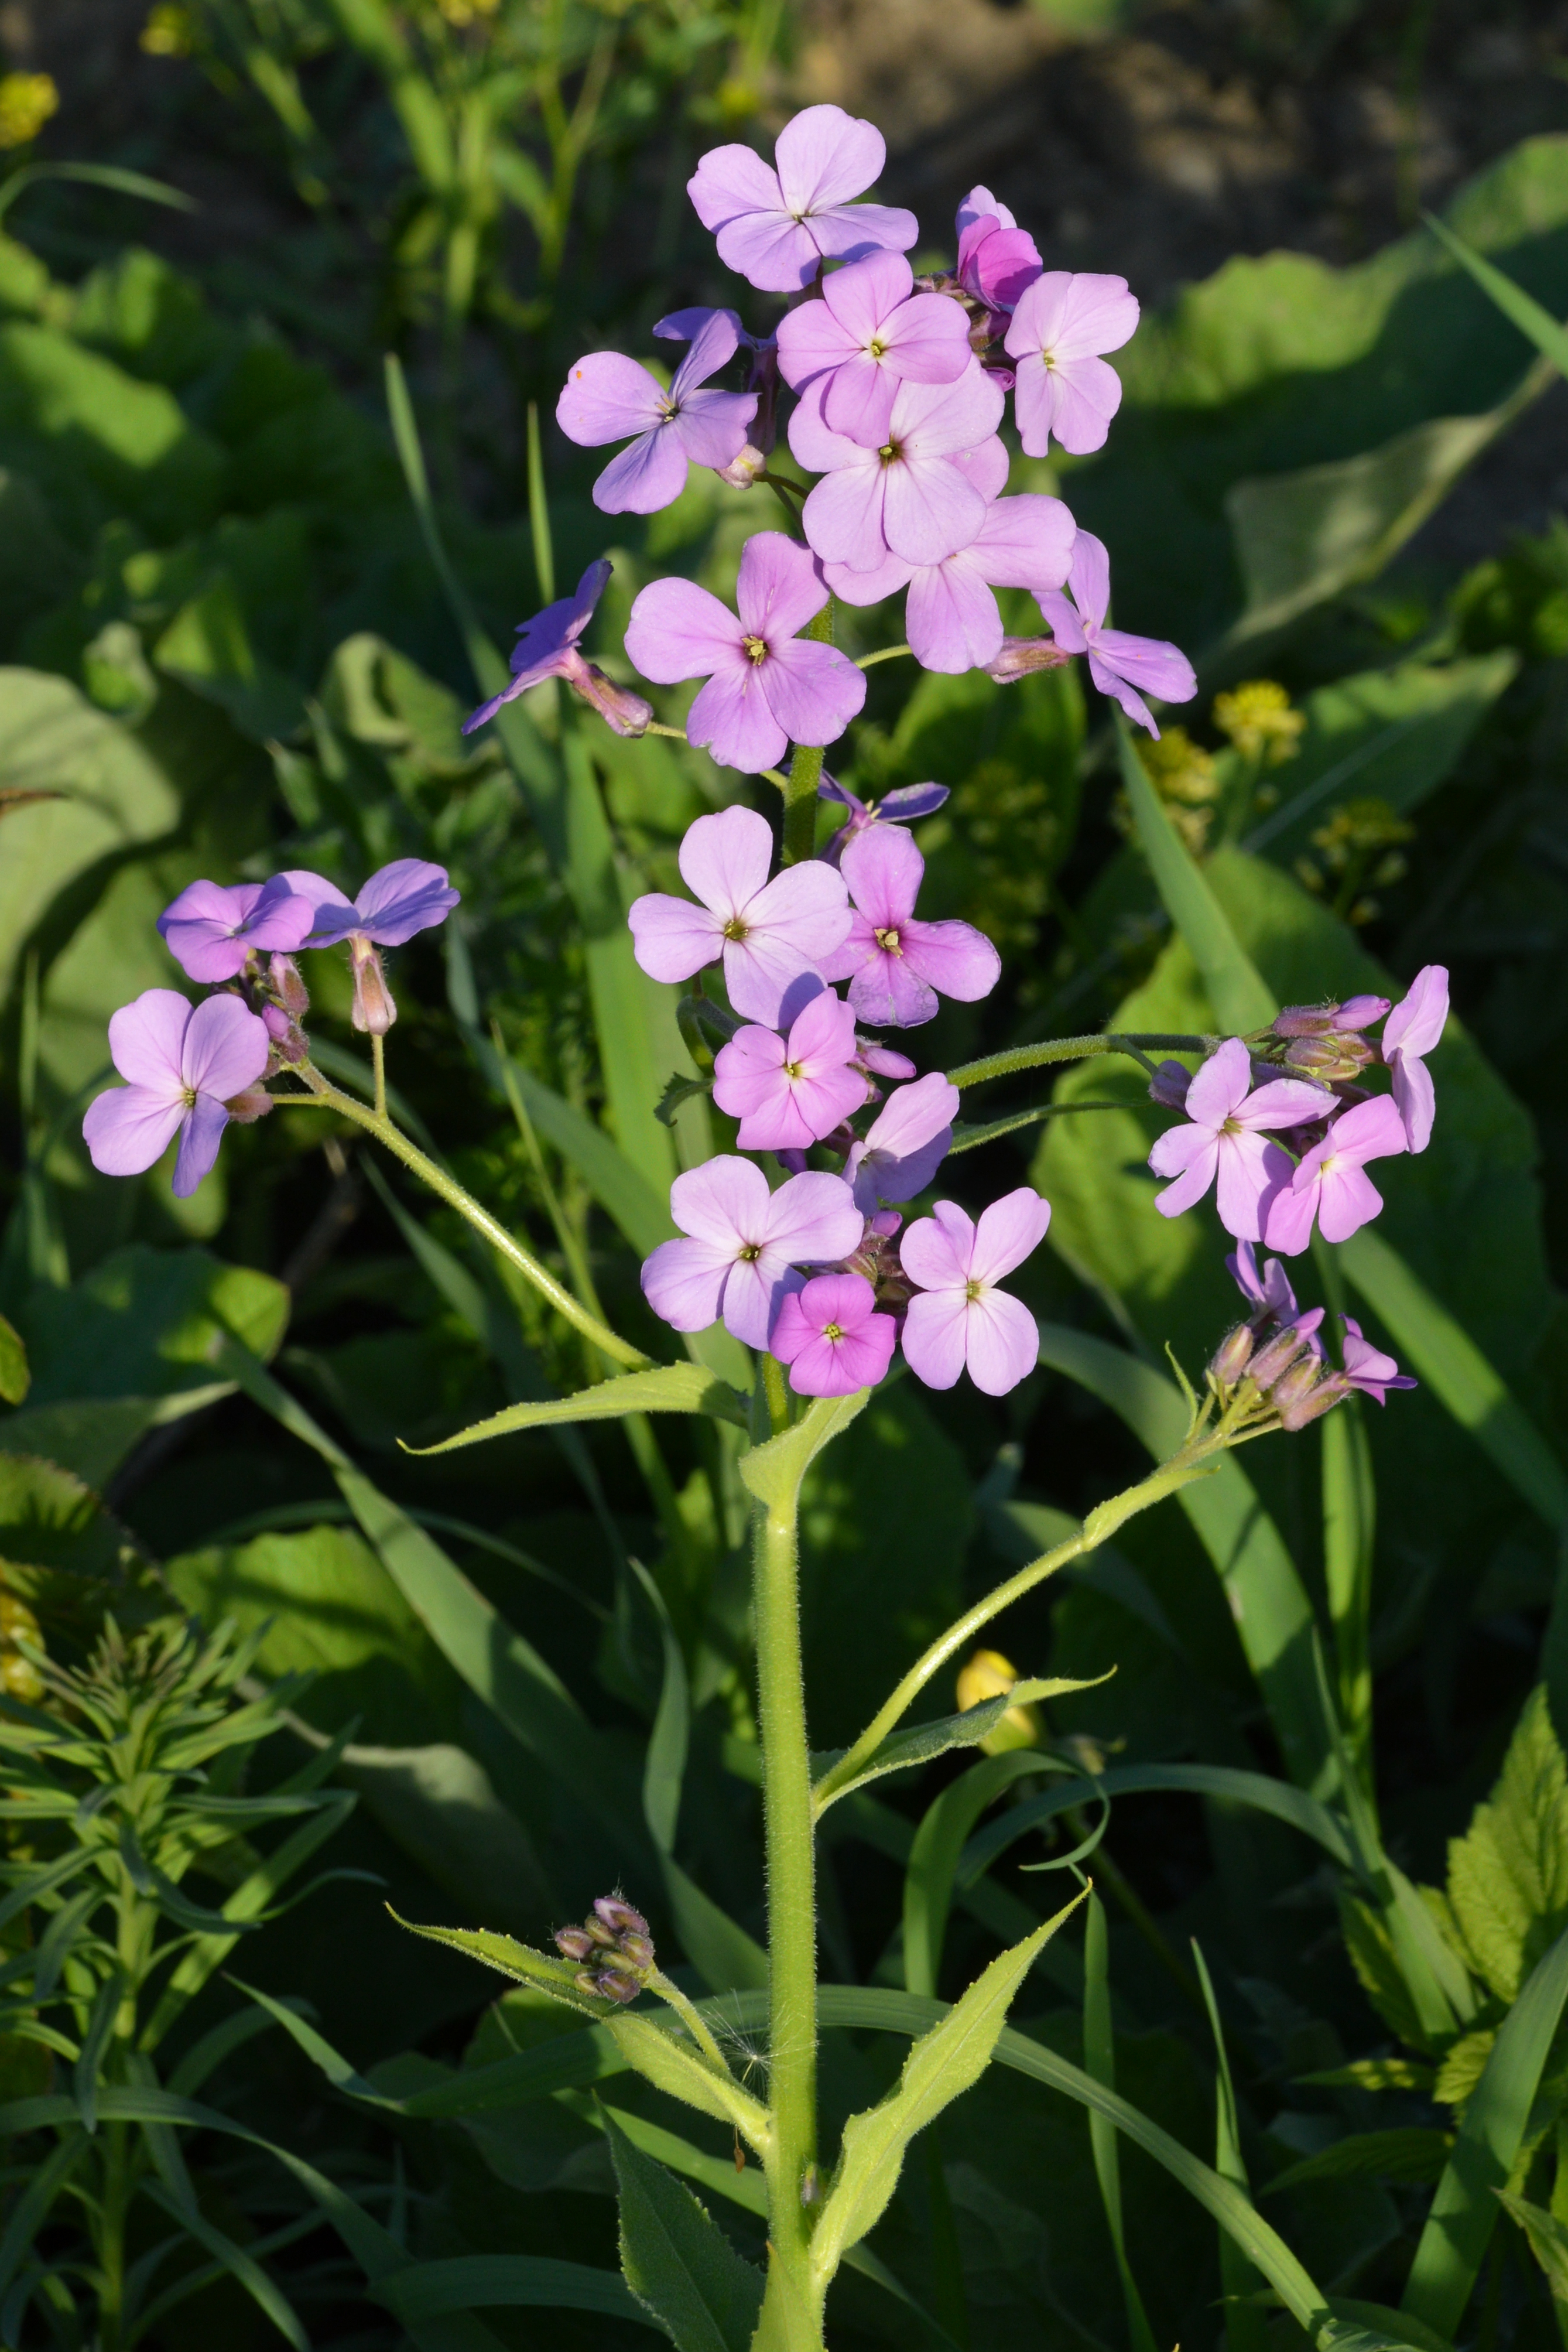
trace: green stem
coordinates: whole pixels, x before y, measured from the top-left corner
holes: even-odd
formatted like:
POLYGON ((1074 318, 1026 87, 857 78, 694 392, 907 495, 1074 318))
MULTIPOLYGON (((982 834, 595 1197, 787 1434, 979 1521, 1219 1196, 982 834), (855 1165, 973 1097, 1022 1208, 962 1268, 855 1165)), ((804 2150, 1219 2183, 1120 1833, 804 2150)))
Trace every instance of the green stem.
POLYGON ((413 1144, 388 1117, 329 1085, 308 1062, 297 1073, 311 1089, 308 1097, 275 1096, 279 1106, 309 1102, 344 1116, 371 1134, 465 1219, 537 1288, 556 1311, 614 1361, 635 1370, 650 1369, 653 1360, 591 1314, 450 1176, 413 1144))
POLYGON ((908 643, 878 650, 856 658, 855 665, 863 670, 886 660, 912 655, 912 648, 908 643))
POLYGON ((674 2008, 703 2053, 719 2070, 728 2075, 730 2069, 722 2051, 700 2012, 685 1993, 662 1971, 654 1969, 646 1979, 648 1989, 674 2008))
MULTIPOLYGON (((786 866, 802 862, 814 856, 818 793, 823 764, 823 751, 821 746, 795 745, 785 792, 783 835, 783 859, 786 866)), ((833 603, 831 597, 801 634, 810 640, 831 644, 833 636, 833 603)))
POLYGON ((758 1506, 754 1534, 754 1601, 768 1887, 770 2105, 774 2137, 768 2163, 769 2302, 776 2325, 763 2338, 796 2352, 821 2352, 821 2313, 810 2260, 811 2214, 800 2193, 816 2153, 817 2029, 813 1819, 799 1615, 796 1485, 790 1481, 785 1494, 758 1506))
POLYGON ((1110 1054, 1124 1054, 1143 1064, 1145 1049, 1166 1052, 1210 1053, 1223 1041, 1217 1037, 1172 1033, 1096 1033, 1008 1049, 956 1068, 946 1074, 951 1084, 963 1087, 1035 1067, 1110 1054))
POLYGON ((371 1040, 374 1093, 374 1108, 377 1117, 384 1120, 387 1117, 387 1104, 384 1063, 384 1039, 382 1034, 372 1033, 371 1040))

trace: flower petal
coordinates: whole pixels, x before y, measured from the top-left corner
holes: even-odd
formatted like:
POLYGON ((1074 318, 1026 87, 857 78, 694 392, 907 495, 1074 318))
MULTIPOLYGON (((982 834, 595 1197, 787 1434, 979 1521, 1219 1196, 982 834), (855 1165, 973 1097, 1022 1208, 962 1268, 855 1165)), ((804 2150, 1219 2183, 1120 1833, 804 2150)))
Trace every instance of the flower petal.
POLYGON ((1238 1038, 1229 1038, 1204 1061, 1188 1086, 1186 1107, 1189 1118, 1201 1125, 1218 1129, 1246 1098, 1251 1087, 1251 1063, 1246 1045, 1238 1038))
MULTIPOLYGON (((755 394, 737 394, 710 390, 689 391, 668 427, 669 436, 690 463, 717 469, 728 466, 747 444, 748 427, 756 415, 759 397, 755 394)), ((629 510, 650 511, 657 509, 640 508, 629 510)), ((674 501, 662 498, 661 506, 674 501)))
POLYGON ((751 535, 742 548, 737 583, 737 598, 741 627, 747 633, 763 637, 775 648, 794 635, 827 604, 830 595, 812 551, 783 533, 766 530, 751 535))
POLYGON ((855 907, 874 929, 897 929, 911 918, 925 870, 925 858, 909 835, 899 827, 874 825, 863 831, 845 849, 841 863, 842 877, 855 907))
POLYGON ((1397 1048, 1415 1058, 1430 1053, 1440 1040, 1449 1008, 1449 979, 1447 968, 1437 965, 1427 965, 1418 971, 1404 1000, 1390 1012, 1383 1034, 1383 1048, 1385 1057, 1397 1048))
POLYGON ((671 1188, 671 1215, 683 1233, 736 1255, 742 1246, 759 1244, 766 1238, 768 1195, 766 1179, 754 1163, 733 1155, 720 1155, 675 1178, 671 1188))
POLYGON ((977 1002, 990 992, 1000 978, 1000 957, 992 942, 973 926, 955 918, 936 922, 906 919, 899 937, 905 968, 913 977, 935 988, 940 994, 960 1002, 977 1002))
POLYGON ((379 945, 401 946, 419 931, 442 922, 461 896, 449 883, 446 869, 429 861, 409 858, 393 861, 371 876, 355 899, 356 929, 361 929, 379 945))
POLYGON ((789 1263, 829 1263, 847 1256, 861 1243, 864 1224, 850 1187, 839 1175, 810 1171, 791 1178, 768 1199, 766 1237, 770 1249, 789 1263))
POLYGON ((716 761, 750 774, 776 765, 787 749, 787 735, 773 714, 765 688, 762 668, 747 661, 737 667, 727 666, 704 686, 691 705, 686 722, 687 740, 697 748, 708 748, 716 761))
POLYGON ((735 1263, 734 1250, 724 1250, 699 1239, 674 1239, 659 1244, 643 1265, 642 1287, 654 1313, 678 1331, 705 1330, 720 1318, 726 1284, 735 1263))
POLYGON ((865 673, 834 646, 794 637, 777 646, 757 672, 762 692, 785 736, 796 743, 824 746, 838 740, 864 704, 867 688, 865 673))
POLYGON ((622 353, 605 352, 587 355, 572 365, 557 404, 557 422, 568 437, 580 446, 595 446, 645 433, 660 424, 665 414, 667 395, 649 370, 622 353))
POLYGON ((1291 1180, 1291 1163, 1281 1148, 1249 1129, 1239 1133, 1222 1132, 1217 1139, 1217 1208, 1222 1225, 1236 1237, 1256 1243, 1263 1239, 1267 1211, 1276 1192, 1291 1180))
POLYGON ((189 1198, 214 1165, 229 1115, 222 1100, 203 1092, 184 1118, 171 1185, 175 1198, 189 1198))
POLYGON ((1039 1331, 1034 1318, 1022 1303, 1007 1293, 988 1288, 969 1303, 965 1336, 967 1369, 976 1387, 988 1395, 1000 1396, 1017 1386, 1034 1369, 1039 1360, 1039 1331))
POLYGON ((672 577, 654 582, 639 593, 632 607, 624 639, 626 656, 643 677, 666 684, 711 674, 743 658, 740 625, 729 609, 709 592, 686 580, 672 577))
POLYGON ((249 1011, 237 996, 223 994, 206 998, 193 1013, 183 1040, 181 1069, 184 1087, 214 1097, 221 1103, 257 1082, 265 1072, 268 1056, 268 1039, 265 1022, 249 1011))
POLYGON ((1413 1154, 1427 1150, 1435 1120, 1435 1085, 1424 1061, 1397 1048, 1391 1055, 1393 1100, 1402 1119, 1406 1146, 1413 1154))
POLYGON ((654 513, 674 503, 685 487, 687 455, 672 422, 667 419, 627 445, 595 480, 592 491, 593 503, 602 513, 654 513))
POLYGON ((193 1010, 185 996, 168 989, 150 989, 111 1015, 108 1031, 111 1059, 120 1076, 131 1084, 173 1098, 181 1093, 184 1082, 182 1074, 184 1038, 193 1010))
POLYGON ((906 1276, 923 1290, 963 1290, 968 1280, 976 1231, 969 1218, 954 1203, 937 1202, 934 1215, 915 1221, 905 1230, 900 1244, 900 1260, 906 1276))
POLYGON ((633 902, 627 919, 633 938, 635 961, 653 979, 666 982, 681 982, 720 957, 724 945, 723 919, 704 906, 697 906, 665 894, 646 894, 633 902))
POLYGON ((1051 1205, 1031 1186, 1024 1185, 988 1205, 976 1226, 968 1269, 969 1279, 994 1285, 1031 1255, 1044 1236, 1051 1220, 1051 1205))
POLYGON ((997 601, 967 548, 942 563, 913 570, 905 610, 906 635, 915 659, 929 671, 956 675, 993 660, 1002 643, 1003 626, 997 601))
POLYGON ((882 134, 873 122, 851 116, 837 105, 823 103, 798 111, 780 131, 775 144, 775 163, 785 208, 799 215, 846 204, 873 184, 884 167, 887 149, 882 134))
POLYGON ((964 1368, 969 1307, 961 1287, 921 1293, 908 1303, 902 1333, 902 1349, 911 1370, 928 1387, 944 1391, 955 1386, 964 1368))
POLYGON ((93 1099, 84 1118, 82 1131, 94 1167, 103 1173, 121 1177, 139 1174, 155 1165, 183 1122, 186 1108, 182 1098, 161 1088, 134 1085, 109 1089, 93 1099))

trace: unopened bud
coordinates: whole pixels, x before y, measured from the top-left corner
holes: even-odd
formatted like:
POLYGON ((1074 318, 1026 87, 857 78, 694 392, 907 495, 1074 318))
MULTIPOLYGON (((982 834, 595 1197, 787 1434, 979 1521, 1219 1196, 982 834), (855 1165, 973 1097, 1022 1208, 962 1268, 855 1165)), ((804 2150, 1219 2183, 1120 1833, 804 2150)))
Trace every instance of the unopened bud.
POLYGON ((1301 1354, 1305 1344, 1294 1326, 1282 1329, 1251 1357, 1247 1369, 1249 1377, 1260 1391, 1268 1392, 1301 1354))
POLYGON ((291 956, 275 951, 269 961, 268 982, 272 995, 284 1012, 298 1022, 309 1009, 309 995, 298 969, 291 956))
POLYGON ((1333 1029, 1340 1008, 1336 1003, 1323 1007, 1290 1006, 1282 1009, 1270 1024, 1274 1034, 1282 1038, 1294 1039, 1326 1035, 1333 1029))
POLYGON ((628 1929, 643 1936, 649 1935, 649 1924, 644 1916, 618 1895, 597 1898, 592 1907, 598 1920, 616 1937, 628 1929))
POLYGON ((714 469, 719 479, 730 487, 742 490, 748 490, 766 468, 767 454, 748 441, 727 466, 714 469))
POLYGON ((275 1098, 262 1087, 258 1085, 245 1089, 225 1102, 225 1107, 232 1119, 240 1124, 252 1124, 271 1111, 275 1098))
POLYGON ((1049 637, 1004 637, 999 651, 991 662, 982 666, 992 681, 1003 685, 1014 683, 1033 672, 1062 667, 1071 659, 1070 655, 1049 637))
POLYGON ((1299 1397, 1280 1408, 1281 1427, 1287 1432, 1296 1432, 1331 1410, 1351 1392, 1351 1384, 1342 1372, 1331 1372, 1315 1381, 1299 1397))
POLYGON ((1297 1360, 1281 1377, 1274 1386, 1270 1400, 1276 1409, 1282 1413, 1298 1406, 1318 1384, 1322 1374, 1319 1360, 1308 1354, 1297 1360))
POLYGON ((1391 1010, 1391 1001, 1375 994, 1363 993, 1344 1002, 1339 1008, 1334 1025, 1340 1032, 1359 1030, 1374 1024, 1391 1010))
POLYGON ((616 684, 595 664, 583 660, 570 671, 569 681, 579 697, 596 709, 618 736, 634 738, 643 735, 654 716, 652 705, 643 697, 616 684))
POLYGON ((580 1927, 569 1927, 555 1931, 554 1940, 558 1948, 564 1957, 580 1961, 588 1959, 596 1949, 595 1939, 580 1927))
POLYGON ((619 1973, 607 1967, 601 1970, 593 1981, 593 1989, 601 1995, 626 2006, 636 2000, 642 1989, 639 1979, 634 1976, 619 1973))
POLYGON ((1294 1039, 1288 1046, 1283 1058, 1286 1066, 1302 1076, 1327 1084, 1354 1077, 1375 1059, 1374 1048, 1359 1036, 1350 1032, 1335 1032, 1326 1035, 1294 1039))
POLYGON ((894 1080, 907 1080, 915 1077, 917 1066, 914 1061, 892 1049, 856 1034, 856 1064, 870 1073, 894 1080))
POLYGON ((1191 1075, 1179 1062, 1167 1058, 1159 1064, 1149 1082, 1148 1091, 1151 1100, 1164 1107, 1178 1110, 1185 1108, 1191 1075))
POLYGON ((1247 1370, 1253 1353, 1254 1336, 1249 1325, 1241 1324, 1231 1330, 1217 1350, 1208 1367, 1210 1376, 1222 1390, 1236 1385, 1247 1370))
POLYGON ((651 1937, 632 1930, 625 1930, 620 1939, 620 1950, 626 1959, 637 1969, 647 1969, 654 1964, 655 1948, 651 1937))
POLYGON ((597 1995, 599 1990, 597 1976, 592 1969, 583 1969, 578 1971, 573 1980, 576 1990, 589 1995, 597 1995))
POLYGON ((378 950, 363 933, 352 933, 349 940, 353 978, 352 1024, 357 1031, 384 1036, 397 1018, 396 1007, 389 991, 378 950))
POLYGON ((284 1067, 297 1066, 308 1057, 308 1041, 296 1021, 282 1007, 266 1003, 260 1012, 269 1039, 269 1058, 267 1075, 272 1076, 284 1067))

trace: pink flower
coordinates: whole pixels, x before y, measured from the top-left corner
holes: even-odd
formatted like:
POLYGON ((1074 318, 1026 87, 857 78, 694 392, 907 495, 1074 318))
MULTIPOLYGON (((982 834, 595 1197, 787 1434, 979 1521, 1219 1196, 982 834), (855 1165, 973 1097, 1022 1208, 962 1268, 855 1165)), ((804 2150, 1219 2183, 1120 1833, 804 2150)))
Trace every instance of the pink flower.
MULTIPOLYGON (((841 862, 843 850, 862 833, 877 824, 909 824, 940 808, 950 795, 948 787, 930 782, 896 788, 869 804, 831 776, 824 774, 818 787, 820 798, 838 803, 849 811, 848 820, 832 836, 821 855, 836 866, 841 862)), ((913 1075, 913 1064, 905 1074, 913 1075)))
POLYGON ((967 319, 960 305, 943 294, 913 292, 913 272, 903 254, 880 252, 827 277, 819 299, 805 302, 780 320, 778 338, 780 373, 792 388, 820 387, 821 418, 830 430, 873 448, 885 441, 898 383, 951 383, 966 373, 971 362, 967 319))
POLYGON ((267 881, 225 887, 204 879, 190 884, 157 919, 157 927, 173 956, 192 980, 218 983, 240 973, 253 950, 290 950, 300 946, 312 928, 315 911, 308 899, 293 893, 287 877, 278 875, 267 881))
POLYGON ((654 713, 646 700, 619 687, 582 656, 578 646, 612 575, 612 564, 602 557, 588 566, 573 596, 553 603, 519 627, 509 664, 513 674, 508 685, 470 715, 461 731, 468 735, 493 718, 501 707, 550 677, 562 677, 583 698, 598 709, 617 734, 635 737, 644 732, 654 713))
POLYGON ((595 505, 605 513, 652 513, 672 504, 685 488, 689 462, 717 468, 729 465, 744 447, 758 396, 697 389, 731 359, 738 342, 733 313, 715 311, 697 334, 666 392, 648 370, 623 354, 600 352, 575 362, 558 402, 557 420, 566 436, 580 446, 595 446, 635 436, 598 478, 592 494, 595 505))
MULTIPOLYGON (((1155 1205, 1165 1217, 1176 1216, 1196 1204, 1217 1181, 1217 1203, 1221 1223, 1235 1237, 1253 1243, 1262 1239, 1264 1202, 1290 1182, 1292 1165, 1284 1151, 1262 1133, 1319 1116, 1334 1098, 1304 1080, 1276 1080, 1251 1091, 1251 1061, 1243 1042, 1231 1037, 1206 1060, 1189 1082, 1185 1104, 1189 1123, 1168 1129, 1155 1143, 1147 1162, 1158 1176, 1175 1179, 1157 1198, 1155 1205)), ((1270 1230, 1270 1245, 1279 1247, 1270 1230)))
POLYGON ((911 838, 899 828, 877 826, 862 834, 843 851, 841 870, 856 909, 846 938, 817 966, 826 980, 850 982, 850 1003, 859 1018, 873 1025, 915 1026, 936 1016, 939 994, 968 1003, 988 995, 1000 975, 1000 960, 992 943, 967 921, 919 921, 913 912, 925 861, 911 838))
POLYGON ((128 1084, 98 1096, 86 1112, 82 1131, 94 1166, 101 1172, 121 1176, 140 1174, 154 1165, 177 1133, 181 1139, 172 1186, 177 1198, 189 1197, 214 1163, 232 1100, 259 1081, 267 1066, 268 1041, 266 1024, 234 994, 214 995, 193 1008, 173 990, 151 989, 114 1013, 108 1027, 114 1068, 128 1084))
POLYGON ((1393 1097, 1404 1128, 1407 1147, 1412 1153, 1424 1151, 1429 1142, 1435 1114, 1435 1091, 1423 1057, 1434 1050, 1441 1036, 1448 1012, 1448 972, 1443 966, 1427 965, 1417 973, 1405 999, 1388 1015, 1381 1043, 1382 1055, 1393 1076, 1393 1097))
POLYGON ((904 1272, 920 1291, 908 1306, 903 1333, 904 1352, 911 1369, 925 1384, 942 1391, 953 1387, 966 1363, 975 1385, 988 1395, 1003 1395, 1026 1377, 1037 1362, 1039 1344, 1036 1321, 1019 1301, 994 1286, 1038 1247, 1050 1223, 1051 1205, 1026 1185, 990 1204, 976 1225, 956 1203, 937 1202, 932 1218, 917 1221, 904 1235, 899 1248, 904 1272))
POLYGON ((308 869, 288 870, 281 878, 314 905, 315 921, 303 945, 311 948, 325 947, 359 938, 380 946, 402 946, 418 932, 444 921, 461 896, 449 883, 446 869, 427 861, 406 857, 388 864, 371 876, 350 905, 335 885, 308 869))
POLYGON ((970 541, 984 522, 987 497, 957 460, 988 452, 1005 405, 1002 391, 973 362, 965 374, 948 384, 902 382, 895 392, 885 442, 871 448, 831 430, 822 419, 815 389, 802 397, 789 423, 789 445, 801 465, 822 476, 805 502, 802 520, 810 545, 824 561, 873 572, 890 551, 913 564, 936 564, 970 541))
POLYGON ((1031 236, 1018 227, 1014 215, 982 186, 975 187, 957 209, 957 278, 965 291, 989 309, 993 335, 1003 331, 1005 314, 1012 312, 1027 288, 1041 276, 1043 265, 1031 236))
POLYGON ((1343 1374, 1348 1385, 1370 1396, 1382 1407, 1389 1389, 1409 1391, 1419 1385, 1413 1377, 1400 1374, 1396 1360, 1366 1340, 1356 1319, 1346 1316, 1342 1318, 1343 1330, 1343 1374))
POLYGON ((1157 740, 1160 731, 1137 688, 1168 701, 1183 701, 1195 696, 1197 683, 1190 662, 1175 645, 1103 627, 1110 594, 1109 561, 1104 544, 1091 533, 1078 530, 1067 582, 1077 607, 1064 593, 1047 592, 1037 599, 1060 646, 1069 653, 1087 653, 1092 682, 1157 740))
POLYGON ((993 587, 1023 587, 1037 594, 1061 587, 1067 578, 1076 526, 1062 501, 1042 494, 1024 493, 991 503, 970 542, 936 565, 916 567, 889 554, 874 572, 858 572, 840 563, 824 563, 824 576, 835 594, 854 604, 874 604, 907 583, 905 627, 912 652, 925 669, 951 674, 986 666, 996 658, 1003 645, 1003 626, 993 587))
POLYGON ((1327 1242, 1342 1243, 1381 1212, 1384 1200, 1364 1171, 1366 1160, 1403 1152, 1407 1148, 1401 1115, 1392 1097, 1384 1095, 1360 1103, 1334 1118, 1324 1139, 1302 1158, 1287 1185, 1276 1192, 1268 1206, 1265 1238, 1269 1247, 1295 1255, 1307 1246, 1315 1217, 1327 1242))
POLYGON ((853 1145, 844 1164, 844 1179, 852 1183, 858 1207, 869 1217, 877 1212, 879 1202, 904 1202, 912 1200, 929 1185, 953 1142, 953 1121, 961 1104, 959 1090, 939 1073, 930 1073, 915 1084, 897 1087, 864 1137, 853 1145))
POLYGON ((860 1244, 864 1223, 848 1185, 838 1176, 810 1171, 792 1177, 771 1194, 762 1171, 752 1161, 722 1155, 674 1179, 671 1194, 671 1213, 687 1238, 665 1241, 653 1252, 642 1268, 642 1288, 654 1312, 679 1331, 704 1330, 721 1316, 730 1333, 752 1347, 765 1348, 789 1272, 798 1265, 841 1260, 860 1244))
POLYGON ((852 919, 844 880, 822 860, 805 861, 768 879, 773 844, 768 821, 749 809, 737 807, 696 819, 687 831, 679 852, 680 873, 700 905, 656 893, 638 898, 629 911, 637 962, 653 978, 664 982, 683 982, 722 956, 727 987, 734 1010, 751 1020, 777 1026, 790 985, 815 972, 845 940, 852 919))
POLYGON ((740 618, 708 592, 685 579, 663 578, 642 591, 633 604, 625 639, 627 656, 643 674, 664 684, 701 676, 710 680, 692 703, 685 730, 691 744, 709 747, 716 761, 752 773, 778 763, 790 740, 818 746, 834 741, 865 701, 865 675, 837 648, 797 636, 830 599, 810 551, 779 532, 758 532, 745 541, 736 590, 740 618))
POLYGON ((1139 306, 1122 277, 1056 270, 1039 277, 1019 296, 1005 337, 1005 349, 1016 361, 1015 414, 1025 454, 1041 458, 1048 454, 1052 434, 1063 449, 1081 456, 1102 448, 1123 394, 1118 374, 1098 354, 1117 349, 1128 341, 1138 325, 1139 306))
POLYGON ((811 999, 789 1027, 788 1042, 771 1028, 746 1025, 718 1051, 715 1066, 714 1098, 721 1109, 740 1119, 737 1143, 745 1150, 803 1150, 826 1136, 866 1101, 867 1087, 863 1074, 853 1066, 857 1049, 852 1010, 826 988, 811 999))
POLYGON ((790 1368, 790 1388, 807 1396, 842 1396, 877 1384, 887 1372, 897 1334, 894 1318, 875 1312, 875 1295, 872 1284, 857 1273, 838 1273, 815 1276, 797 1291, 787 1291, 779 1308, 768 1345, 775 1358, 790 1368))
POLYGON ((687 186, 691 199, 704 226, 716 233, 719 257, 761 290, 790 294, 810 284, 823 257, 852 258, 880 248, 906 251, 920 233, 914 215, 903 209, 852 203, 879 178, 885 163, 885 142, 873 125, 826 103, 806 109, 785 125, 775 144, 775 169, 769 169, 749 147, 728 144, 706 153, 687 186))
POLYGON ((1271 1319, 1311 1340, 1315 1353, 1322 1355, 1321 1344, 1313 1337, 1323 1318, 1322 1307, 1301 1311, 1285 1269, 1278 1258, 1268 1258, 1260 1275, 1253 1244, 1244 1238, 1224 1262, 1239 1287, 1258 1311, 1252 1319, 1255 1328, 1271 1319))

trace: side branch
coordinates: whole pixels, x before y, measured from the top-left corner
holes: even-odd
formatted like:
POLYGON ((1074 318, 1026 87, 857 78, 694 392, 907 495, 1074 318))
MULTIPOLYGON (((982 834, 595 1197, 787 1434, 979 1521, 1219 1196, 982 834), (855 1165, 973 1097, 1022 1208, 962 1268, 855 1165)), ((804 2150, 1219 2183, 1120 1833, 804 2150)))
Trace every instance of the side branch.
POLYGON ((948 1071, 949 1082, 961 1088, 1028 1069, 1111 1054, 1121 1054, 1141 1063, 1145 1050, 1209 1054, 1223 1041, 1218 1036, 1171 1033, 1096 1033, 1008 1049, 948 1071))

